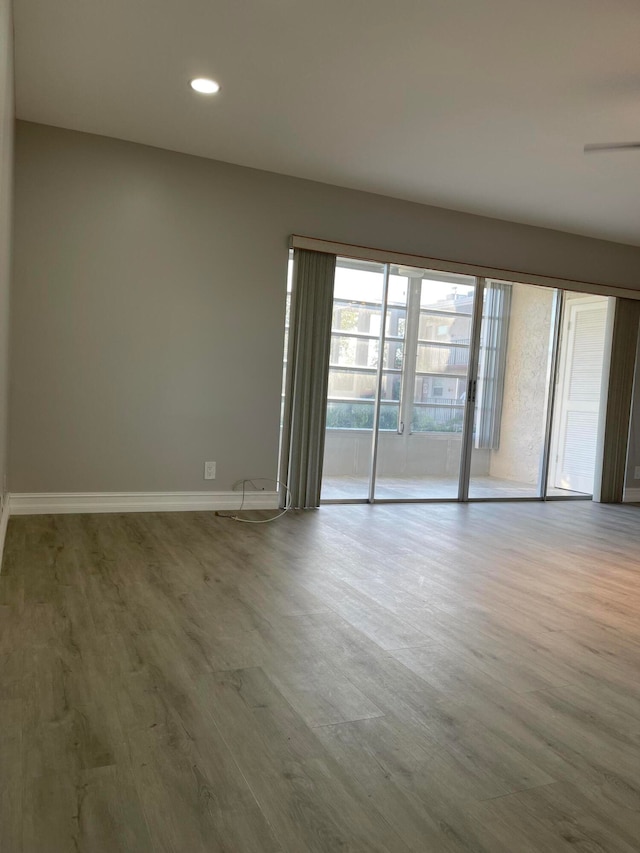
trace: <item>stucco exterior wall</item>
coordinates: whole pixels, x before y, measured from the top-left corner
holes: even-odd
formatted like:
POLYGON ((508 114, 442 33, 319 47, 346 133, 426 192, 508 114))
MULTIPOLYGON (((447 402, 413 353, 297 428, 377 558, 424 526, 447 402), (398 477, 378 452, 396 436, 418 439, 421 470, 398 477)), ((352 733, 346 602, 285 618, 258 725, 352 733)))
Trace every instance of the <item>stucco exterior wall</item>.
POLYGON ((532 485, 537 482, 543 447, 551 319, 554 291, 550 289, 513 284, 501 429, 500 447, 491 454, 489 475, 532 485))

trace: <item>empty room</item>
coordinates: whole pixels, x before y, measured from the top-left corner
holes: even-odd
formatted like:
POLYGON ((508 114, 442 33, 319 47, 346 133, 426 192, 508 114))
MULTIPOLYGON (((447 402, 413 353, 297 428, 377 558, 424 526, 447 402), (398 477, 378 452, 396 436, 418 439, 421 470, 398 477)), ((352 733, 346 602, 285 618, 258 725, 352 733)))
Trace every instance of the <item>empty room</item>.
POLYGON ((466 0, 323 0, 156 0, 0 0, 0 850, 11 853, 637 853, 640 848, 640 69, 640 5, 629 2, 466 0))

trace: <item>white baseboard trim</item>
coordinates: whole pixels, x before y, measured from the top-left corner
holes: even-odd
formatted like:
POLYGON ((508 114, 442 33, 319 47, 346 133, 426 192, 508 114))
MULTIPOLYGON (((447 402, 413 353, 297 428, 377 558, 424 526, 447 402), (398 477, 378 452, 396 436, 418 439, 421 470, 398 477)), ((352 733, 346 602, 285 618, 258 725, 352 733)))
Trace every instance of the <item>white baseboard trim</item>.
POLYGON ((625 488, 624 491, 623 502, 628 503, 633 503, 640 502, 640 488, 625 488))
POLYGON ((0 572, 2 568, 3 553, 8 522, 10 516, 11 508, 10 496, 6 493, 2 502, 2 506, 0 516, 0 572))
MULTIPOLYGON (((217 492, 156 492, 132 493, 11 493, 9 510, 12 515, 91 513, 164 512, 222 510, 240 510, 242 495, 239 491, 217 492)), ((243 509, 277 509, 280 502, 277 491, 246 491, 243 509)))

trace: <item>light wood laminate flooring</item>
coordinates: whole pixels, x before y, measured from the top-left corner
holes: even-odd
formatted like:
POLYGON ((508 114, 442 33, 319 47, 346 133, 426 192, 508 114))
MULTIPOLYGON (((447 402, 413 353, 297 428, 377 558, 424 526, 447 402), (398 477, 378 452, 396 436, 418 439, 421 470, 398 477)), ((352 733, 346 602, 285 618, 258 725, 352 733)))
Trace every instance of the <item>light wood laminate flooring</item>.
POLYGON ((316 512, 292 512, 271 525, 248 525, 207 513, 16 517, 10 521, 0 588, 0 849, 9 853, 297 853, 335 851, 358 853, 552 853, 564 851, 635 853, 640 849, 640 507, 568 503, 327 506, 316 512))

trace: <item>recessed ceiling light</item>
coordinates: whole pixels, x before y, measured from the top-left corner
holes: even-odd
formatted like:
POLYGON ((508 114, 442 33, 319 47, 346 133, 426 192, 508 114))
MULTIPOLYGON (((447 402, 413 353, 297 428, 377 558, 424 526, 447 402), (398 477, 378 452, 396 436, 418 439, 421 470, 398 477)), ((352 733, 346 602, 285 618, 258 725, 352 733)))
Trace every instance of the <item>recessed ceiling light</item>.
POLYGON ((193 90, 199 93, 208 95, 215 94, 220 91, 220 86, 215 80, 204 78, 195 78, 190 81, 190 85, 193 90))

